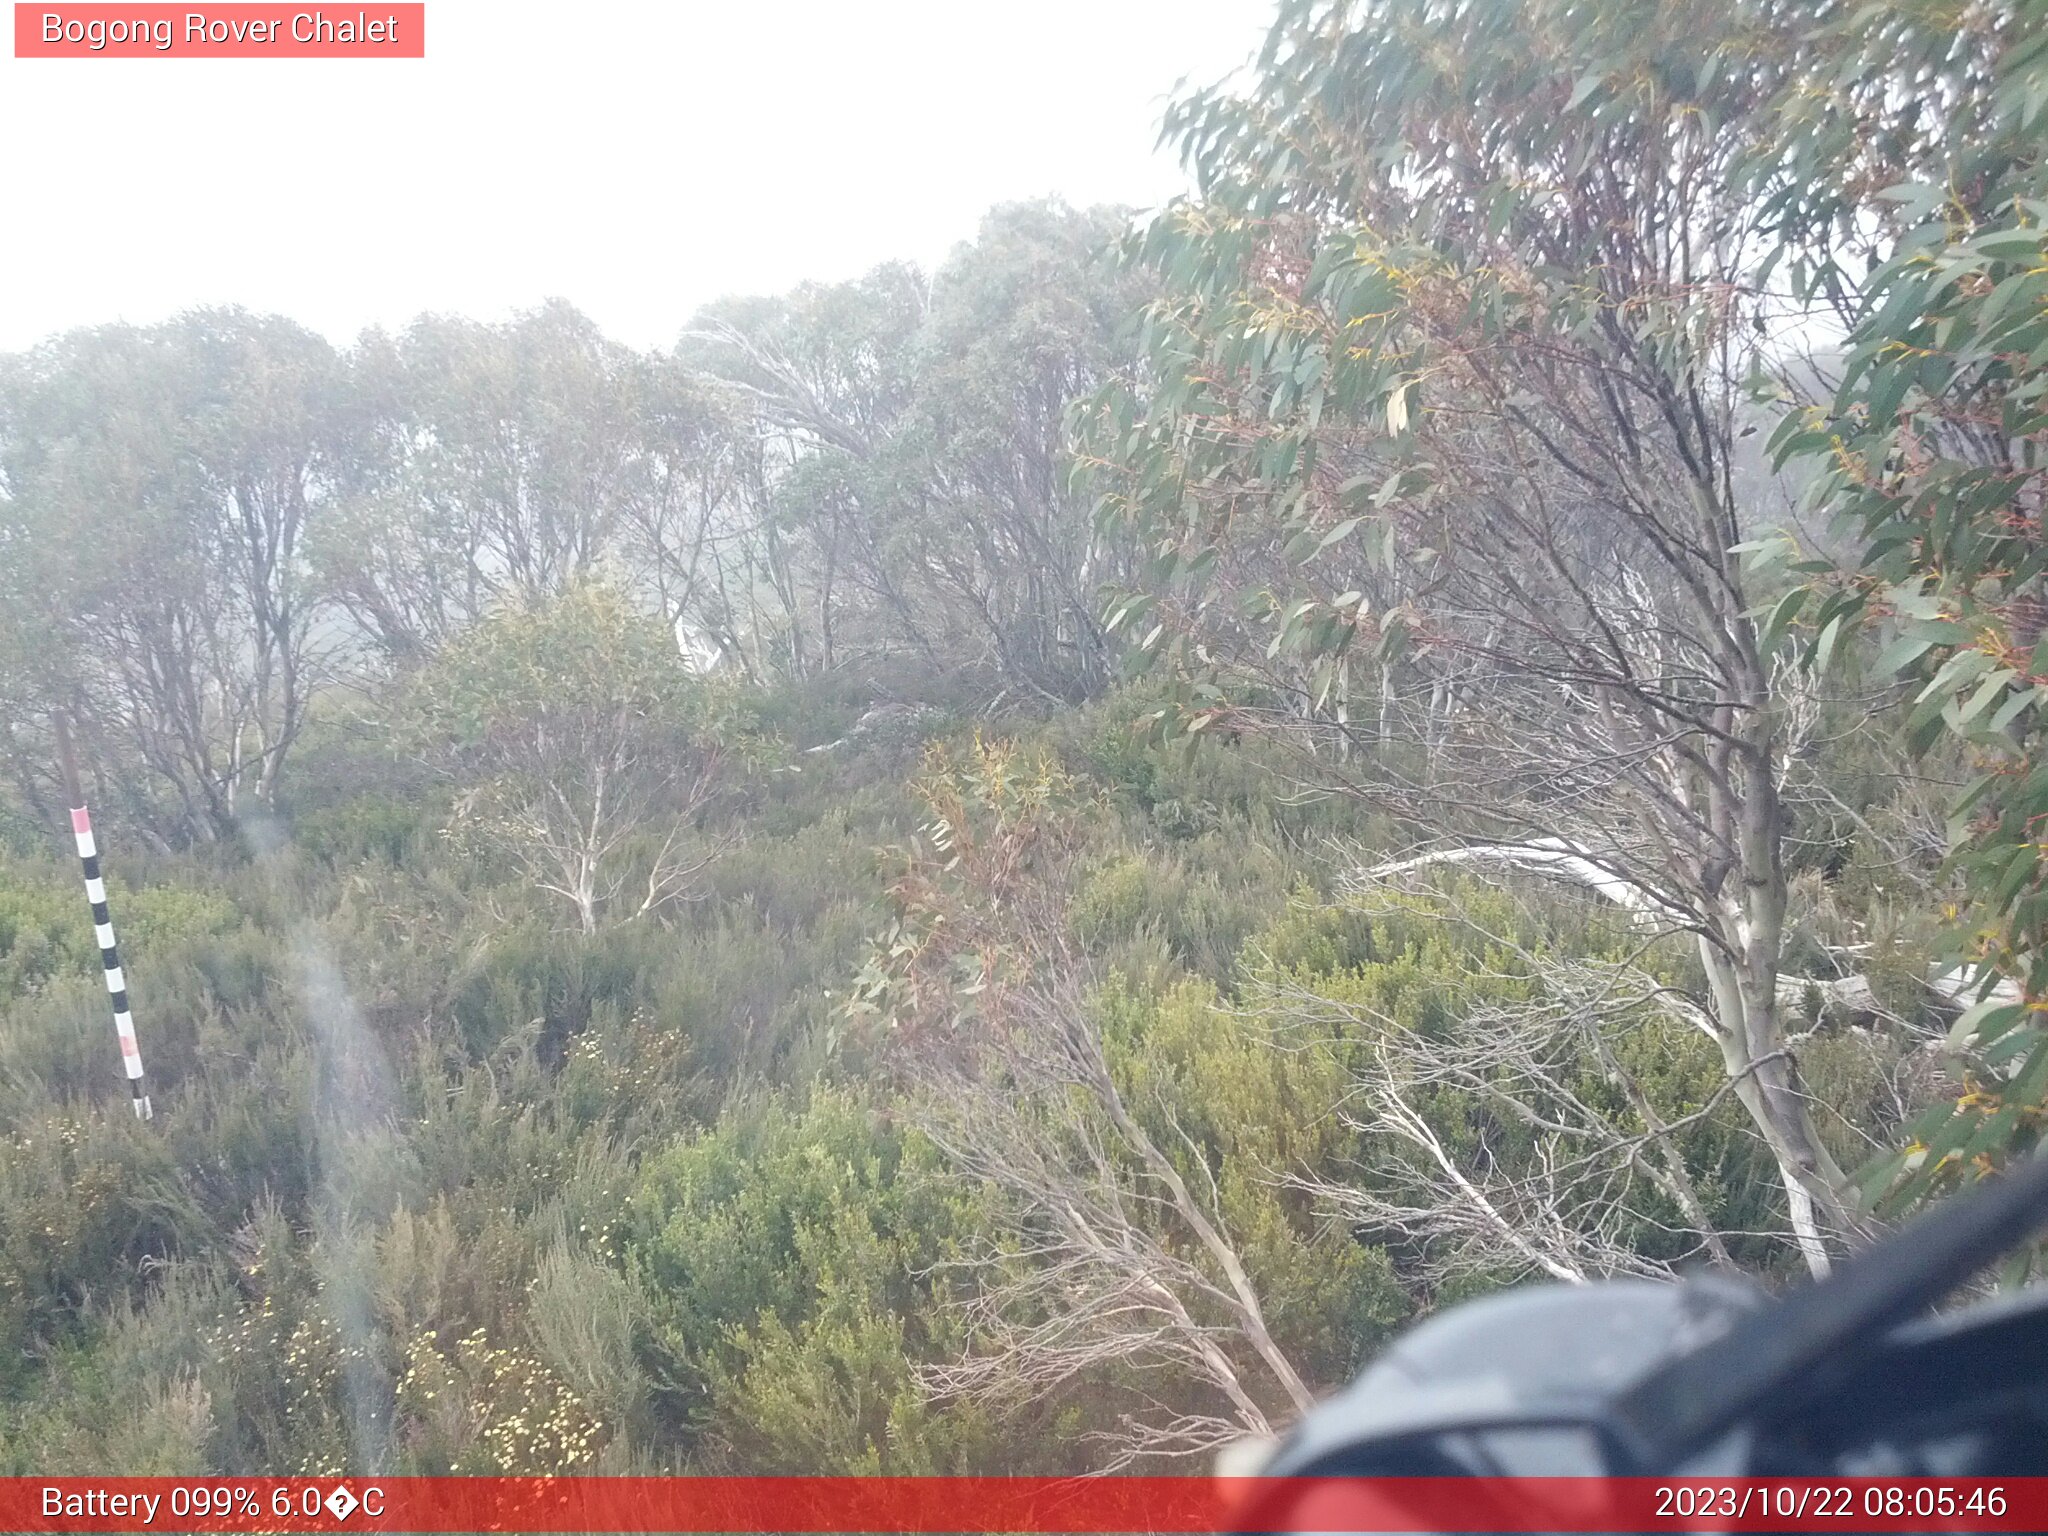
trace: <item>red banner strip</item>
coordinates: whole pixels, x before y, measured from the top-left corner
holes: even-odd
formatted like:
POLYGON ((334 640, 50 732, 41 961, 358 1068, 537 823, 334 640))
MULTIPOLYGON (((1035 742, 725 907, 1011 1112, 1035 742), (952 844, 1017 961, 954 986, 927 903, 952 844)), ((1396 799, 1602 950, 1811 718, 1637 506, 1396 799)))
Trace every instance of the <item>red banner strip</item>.
POLYGON ((0 1529, 16 1532, 427 1533, 480 1532, 760 1533, 1003 1532, 1069 1536, 1110 1532, 1206 1533, 1242 1530, 1541 1533, 1659 1531, 2048 1532, 2048 1479, 1604 1479, 1548 1478, 1211 1479, 1195 1477, 1011 1478, 461 1478, 231 1479, 0 1478, 0 1529))
POLYGON ((320 6, 263 3, 139 4, 64 4, 18 0, 14 7, 14 51, 16 57, 125 58, 421 58, 425 57, 425 4, 371 0, 366 4, 320 6))

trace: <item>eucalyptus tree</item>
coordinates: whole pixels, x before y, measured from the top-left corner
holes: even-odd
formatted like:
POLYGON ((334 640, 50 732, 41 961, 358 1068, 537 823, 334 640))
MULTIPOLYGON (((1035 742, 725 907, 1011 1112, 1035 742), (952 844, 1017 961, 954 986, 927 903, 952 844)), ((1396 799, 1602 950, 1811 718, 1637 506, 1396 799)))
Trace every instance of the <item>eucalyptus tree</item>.
POLYGON ((2048 1034, 2039 1023, 2048 983, 2048 875, 2039 828, 2048 811, 2048 585, 2048 161, 2048 3, 2024 0, 1934 12, 1898 0, 1810 7, 1796 66, 1766 107, 1749 171, 1798 290, 1830 305, 1850 329, 1830 398, 1790 404, 1773 445, 1780 458, 1810 472, 1813 503, 1850 536, 1851 559, 1795 561, 1815 578, 1801 616, 1818 645, 1862 620, 1889 638, 1878 668, 1915 674, 1909 733, 1921 748, 1942 737, 1975 760, 1975 774, 1951 807, 1950 840, 1969 895, 1954 931, 1953 954, 1981 997, 1957 1029, 1964 1092, 1930 1112, 1871 1182, 1909 1200, 1990 1167, 2033 1142, 2048 1075, 2048 1034))
POLYGON ((502 608, 456 639, 407 679, 392 711, 401 740, 459 791, 451 833, 483 859, 506 858, 532 888, 562 903, 581 932, 593 933, 603 922, 646 918, 685 897, 718 849, 696 824, 719 788, 728 750, 743 734, 715 688, 691 676, 665 626, 638 613, 615 591, 586 583, 550 600, 502 608))
POLYGON ((1854 1196, 1803 1088, 1781 992, 1787 901, 1781 776, 1792 719, 1780 694, 1784 646, 1758 614, 1739 551, 1757 523, 1736 492, 1736 446, 1766 314, 1751 302, 1759 209, 1737 173, 1738 120, 1775 92, 1796 39, 1766 11, 1697 5, 1580 5, 1550 0, 1454 8, 1410 0, 1286 0, 1247 90, 1199 93, 1175 107, 1167 126, 1198 174, 1201 197, 1165 211, 1135 244, 1167 286, 1145 316, 1146 376, 1091 403, 1079 417, 1105 525, 1143 545, 1147 578, 1111 610, 1112 623, 1182 669, 1189 691, 1167 730, 1270 726, 1304 746, 1310 787, 1387 801, 1427 835, 1409 869, 1443 861, 1502 863, 1569 879, 1628 908, 1645 931, 1692 941, 1705 984, 1680 1012, 1713 1040, 1731 1087, 1778 1163, 1799 1252, 1817 1273, 1860 1224, 1854 1196))
POLYGON ((1116 570, 1084 502, 1066 481, 1065 409, 1075 398, 1097 386, 1125 354, 1118 336, 1145 280, 1108 260, 1108 245, 1123 221, 1112 211, 1076 212, 1054 203, 1003 207, 929 279, 905 265, 884 266, 856 281, 718 305, 695 320, 680 355, 750 400, 761 443, 762 502, 739 591, 765 594, 784 635, 788 665, 807 672, 892 656, 927 670, 978 672, 1005 686, 1070 700, 1097 690, 1109 676, 1111 645, 1098 616, 1097 589, 1116 570))
MULTIPOLYGON (((209 838, 230 832, 242 796, 272 801, 328 659, 318 632, 305 546, 309 528, 355 446, 345 378, 331 347, 290 321, 232 310, 195 312, 163 326, 74 332, 13 360, 7 374, 4 429, 7 542, 20 581, 9 616, 27 642, 39 712, 61 707, 76 715, 97 763, 130 806, 162 834, 209 838)), ((20 742, 31 759, 44 749, 20 742)))
POLYGON ((1113 263, 1111 246, 1128 221, 1114 209, 1077 212, 1055 204, 1021 204, 996 209, 986 218, 975 242, 961 246, 935 276, 931 316, 923 338, 916 410, 924 428, 930 489, 923 553, 931 584, 963 610, 971 632, 1007 680, 1070 701, 1098 691, 1111 676, 1115 652, 1101 621, 1100 588, 1127 573, 1120 546, 1096 529, 1086 501, 1069 483, 1065 411, 1129 360, 1125 321, 1150 289, 1142 272, 1113 263))
POLYGON ((746 637, 753 629, 738 578, 757 539, 764 474, 760 441, 741 393, 667 355, 647 361, 638 408, 639 462, 620 509, 620 559, 636 590, 684 637, 697 641, 704 659, 750 659, 746 637))
POLYGON ((318 561, 326 587, 380 650, 398 659, 427 655, 503 601, 534 603, 558 596, 597 571, 614 549, 644 461, 641 427, 647 360, 606 338, 574 308, 556 300, 501 325, 429 314, 395 338, 369 333, 351 359, 378 456, 362 466, 321 544, 318 561))
POLYGON ((832 669, 844 658, 850 629, 857 637, 883 624, 928 652, 931 645, 888 542, 901 493, 887 461, 892 438, 909 398, 914 343, 928 300, 922 274, 901 263, 886 265, 850 283, 803 285, 785 297, 726 300, 695 317, 678 353, 686 363, 719 379, 750 403, 760 469, 759 511, 723 579, 729 605, 745 612, 762 665, 784 666, 800 675, 832 669))

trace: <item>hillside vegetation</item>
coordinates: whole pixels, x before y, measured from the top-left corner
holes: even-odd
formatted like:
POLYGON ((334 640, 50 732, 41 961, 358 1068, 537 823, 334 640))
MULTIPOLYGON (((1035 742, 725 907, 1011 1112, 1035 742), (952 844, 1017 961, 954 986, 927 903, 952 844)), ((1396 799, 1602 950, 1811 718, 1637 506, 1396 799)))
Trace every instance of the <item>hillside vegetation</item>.
POLYGON ((998 208, 946 264, 713 305, 665 352, 620 347, 563 302, 496 324, 438 315, 339 349, 284 318, 225 309, 60 335, 0 367, 0 1474, 587 1471, 1028 1472, 1201 1465, 1225 1441, 1279 1431, 1425 1311, 1503 1286, 1722 1269, 1798 1285, 1915 1207, 2033 1147, 2044 1089, 2040 709, 2048 668, 2042 576, 2048 11, 2028 0, 1934 27, 1914 5, 1283 2, 1257 68, 1168 115, 1202 190, 1146 221, 1049 204, 998 208), (156 1116, 131 1115, 66 816, 56 722, 77 739, 156 1116))

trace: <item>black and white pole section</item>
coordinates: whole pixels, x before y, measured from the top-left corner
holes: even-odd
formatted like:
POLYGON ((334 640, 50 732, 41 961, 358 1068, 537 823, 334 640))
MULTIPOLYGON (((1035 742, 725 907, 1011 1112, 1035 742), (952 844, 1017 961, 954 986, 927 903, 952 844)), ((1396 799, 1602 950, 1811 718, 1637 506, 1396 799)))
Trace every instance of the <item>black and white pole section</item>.
POLYGON ((68 733, 61 716, 55 725, 65 783, 71 802, 71 822, 112 1008, 114 1025, 136 1117, 146 1120, 152 1118, 152 1107, 144 1086, 144 1071, 130 1008, 124 973, 120 964, 96 844, 68 733))

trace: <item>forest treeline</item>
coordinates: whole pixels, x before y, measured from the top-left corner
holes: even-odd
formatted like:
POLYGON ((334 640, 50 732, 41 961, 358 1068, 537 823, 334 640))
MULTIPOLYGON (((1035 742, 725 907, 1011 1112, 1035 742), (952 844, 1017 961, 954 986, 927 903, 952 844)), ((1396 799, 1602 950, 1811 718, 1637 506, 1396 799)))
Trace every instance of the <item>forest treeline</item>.
POLYGON ((321 691, 416 667, 497 609, 542 604, 590 581, 608 581, 683 635, 695 656, 754 685, 840 675, 996 673, 1021 692, 1072 702, 1099 690, 1112 668, 1095 593, 1105 576, 1085 502, 1063 485, 1063 409, 1109 376, 1140 282, 1109 259, 1114 216, 1022 206, 1003 211, 937 275, 887 266, 856 282, 711 307, 672 353, 649 356, 613 343, 561 302, 498 326, 436 315, 341 350, 282 317, 202 311, 158 327, 108 327, 67 335, 10 361, 7 383, 10 772, 27 805, 50 805, 46 711, 62 704, 92 748, 100 798, 162 846, 228 837, 248 806, 275 802, 321 691))
POLYGON ((1199 191, 1146 220, 1049 204, 1002 207, 945 264, 711 305, 668 350, 623 348, 563 302, 497 324, 437 315, 338 347, 284 318, 224 309, 66 334, 0 365, 0 1472, 1058 1471, 1187 1464, 1288 1423, 1429 1308, 1506 1285, 1727 1269, 1775 1287, 1820 1274, 1905 1211, 2033 1146, 2042 1098, 2042 564, 2048 11, 2028 0, 1934 22, 1917 6, 1284 0, 1257 64, 1167 116, 1199 191), (157 1115, 129 1114, 65 818, 56 722, 76 737, 157 1115))

